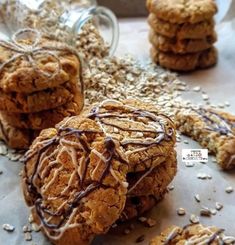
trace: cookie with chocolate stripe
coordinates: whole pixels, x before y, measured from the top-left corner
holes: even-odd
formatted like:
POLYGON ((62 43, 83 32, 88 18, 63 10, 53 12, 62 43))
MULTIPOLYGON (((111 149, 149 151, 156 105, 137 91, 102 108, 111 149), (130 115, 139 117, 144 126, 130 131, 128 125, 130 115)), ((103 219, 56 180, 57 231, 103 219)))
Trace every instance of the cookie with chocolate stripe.
POLYGON ((158 236, 154 238, 150 241, 149 245, 169 245, 192 244, 209 244, 215 245, 226 244, 231 244, 229 245, 235 244, 235 237, 230 236, 226 236, 223 229, 218 228, 214 226, 204 226, 201 224, 190 224, 192 225, 187 225, 183 228, 176 226, 169 227, 158 236))
POLYGON ((128 184, 126 181, 126 174, 128 170, 128 166, 126 157, 119 144, 116 140, 104 134, 103 130, 99 124, 91 119, 78 117, 72 117, 62 121, 64 122, 54 128, 43 130, 40 135, 34 142, 25 156, 25 166, 23 176, 23 189, 26 202, 31 208, 34 220, 46 235, 54 244, 61 245, 67 245, 88 244, 96 234, 103 234, 107 232, 112 225, 119 217, 125 205, 128 184))

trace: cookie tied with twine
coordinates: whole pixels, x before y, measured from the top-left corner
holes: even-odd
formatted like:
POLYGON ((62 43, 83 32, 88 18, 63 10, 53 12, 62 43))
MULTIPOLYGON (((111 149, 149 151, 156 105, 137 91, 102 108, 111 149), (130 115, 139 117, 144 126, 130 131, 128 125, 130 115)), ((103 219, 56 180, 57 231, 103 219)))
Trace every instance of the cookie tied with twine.
POLYGON ((0 49, 1 53, 0 58, 0 87, 6 92, 32 92, 54 87, 67 81, 70 80, 76 76, 80 79, 81 86, 81 90, 83 93, 82 66, 82 61, 77 50, 67 44, 44 38, 38 30, 29 28, 25 29, 22 29, 16 32, 12 37, 10 41, 0 40, 0 49))

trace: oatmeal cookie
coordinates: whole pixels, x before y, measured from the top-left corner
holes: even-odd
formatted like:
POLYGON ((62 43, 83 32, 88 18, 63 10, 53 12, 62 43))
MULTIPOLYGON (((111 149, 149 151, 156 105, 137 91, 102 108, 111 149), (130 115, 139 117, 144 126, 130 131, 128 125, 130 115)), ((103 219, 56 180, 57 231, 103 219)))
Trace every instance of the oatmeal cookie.
POLYGON ((10 148, 17 149, 28 149, 30 145, 35 138, 39 133, 40 132, 36 130, 24 129, 20 129, 12 126, 8 124, 8 122, 2 118, 1 113, 0 115, 0 140, 3 140, 10 148))
POLYGON ((177 226, 172 226, 168 228, 164 231, 158 236, 154 238, 150 241, 149 245, 169 245, 192 244, 211 244, 215 245, 226 244, 231 244, 229 245, 235 244, 235 238, 234 238, 230 236, 225 236, 224 231, 224 229, 220 229, 214 226, 210 226, 206 227, 201 224, 192 224, 190 225, 186 225, 186 226, 182 228, 177 226))
POLYGON ((129 164, 129 172, 133 172, 144 171, 152 167, 158 166, 160 163, 164 162, 169 154, 173 150, 175 143, 175 127, 173 122, 170 118, 163 114, 154 106, 135 100, 128 100, 121 102, 114 100, 106 100, 100 103, 92 105, 89 109, 83 112, 83 115, 95 121, 101 126, 105 133, 113 138, 118 140, 127 157, 129 164))
POLYGON ((177 38, 178 40, 185 39, 202 39, 206 37, 204 36, 209 36, 213 35, 214 31, 215 23, 213 19, 209 20, 207 20, 193 24, 189 23, 176 24, 170 23, 167 21, 162 20, 157 18, 155 14, 151 13, 150 14, 148 18, 148 22, 151 27, 156 33, 160 34, 169 38, 177 38))
POLYGON ((70 80, 72 80, 81 75, 82 71, 80 58, 72 48, 65 46, 61 43, 45 39, 41 39, 40 34, 34 30, 31 29, 24 31, 24 35, 29 35, 30 37, 25 39, 21 39, 20 31, 16 36, 20 36, 10 43, 5 43, 4 41, 0 41, 0 89, 6 93, 14 92, 21 93, 30 93, 56 87, 70 80), (34 50, 27 56, 27 50, 34 50))
POLYGON ((8 122, 11 126, 20 128, 24 129, 28 129, 41 130, 47 128, 53 127, 58 123, 64 119, 66 117, 77 115, 79 114, 82 108, 83 104, 75 101, 71 101, 63 105, 50 110, 47 110, 34 113, 11 113, 4 111, 1 112, 2 118, 8 122))
POLYGON ((26 202, 31 208, 35 220, 49 239, 55 244, 60 245, 67 245, 88 244, 95 234, 101 234, 106 233, 111 226, 119 217, 125 205, 127 189, 126 175, 128 168, 127 160, 118 143, 113 139, 105 135, 99 125, 95 121, 85 118, 77 117, 68 118, 64 123, 52 128, 43 130, 40 135, 33 143, 30 149, 25 156, 25 166, 23 176, 23 189, 26 202))
POLYGON ((166 161, 162 163, 156 167, 142 172, 129 172, 127 175, 127 181, 129 185, 128 187, 128 191, 127 195, 130 196, 144 196, 144 195, 148 196, 152 195, 156 197, 158 196, 162 196, 166 191, 167 187, 173 179, 176 174, 177 170, 177 166, 176 151, 172 151, 166 161))
POLYGON ((155 206, 158 202, 164 198, 165 193, 167 193, 167 187, 174 177, 176 173, 177 167, 176 152, 172 152, 166 162, 162 163, 158 166, 151 170, 151 169, 143 172, 131 173, 127 173, 127 181, 129 185, 128 188, 127 199, 124 211, 122 213, 120 219, 122 221, 128 220, 141 215, 145 212, 148 211, 155 206))
POLYGON ((179 131, 191 137, 200 143, 204 148, 208 149, 211 153, 216 155, 217 161, 220 166, 224 169, 229 169, 235 167, 235 116, 228 113, 221 112, 210 108, 203 108, 201 107, 196 109, 192 108, 188 108, 186 109, 182 108, 177 111, 175 119, 179 131))
POLYGON ((172 52, 176 54, 179 54, 194 53, 206 50, 212 47, 212 45, 217 41, 217 37, 215 32, 212 36, 206 36, 205 38, 199 39, 185 39, 169 38, 156 33, 152 30, 150 30, 149 37, 149 41, 151 42, 155 49, 158 49, 159 51, 168 52, 172 52))
POLYGON ((77 80, 73 80, 75 81, 68 82, 59 86, 55 88, 50 88, 40 91, 28 94, 24 93, 15 93, 13 92, 9 93, 5 93, 0 89, 0 110, 9 112, 14 113, 27 113, 38 112, 44 110, 52 109, 62 105, 72 100, 75 96, 80 97, 79 101, 82 101, 79 103, 83 103, 81 92, 77 80))
POLYGON ((207 68, 212 66, 216 64, 217 62, 218 56, 217 51, 214 47, 204 51, 195 53, 179 55, 180 54, 175 54, 171 52, 162 52, 152 47, 150 51, 152 59, 155 62, 161 66, 165 68, 177 71, 190 71, 194 70, 198 68, 207 68))
POLYGON ((183 23, 193 23, 191 24, 197 23, 203 21, 212 19, 217 12, 217 8, 216 4, 214 0, 196 0, 198 1, 192 0, 150 0, 147 4, 148 10, 156 15, 160 19, 174 23, 180 24, 183 23))

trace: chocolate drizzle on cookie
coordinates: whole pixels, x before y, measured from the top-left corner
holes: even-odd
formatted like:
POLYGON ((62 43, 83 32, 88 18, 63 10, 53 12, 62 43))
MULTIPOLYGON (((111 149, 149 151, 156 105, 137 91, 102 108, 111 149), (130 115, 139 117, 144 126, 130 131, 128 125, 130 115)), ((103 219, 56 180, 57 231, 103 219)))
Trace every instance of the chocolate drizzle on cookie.
MULTIPOLYGON (((218 229, 218 230, 214 232, 209 228, 211 227, 203 227, 202 225, 198 224, 188 224, 181 229, 180 227, 176 227, 171 231, 167 237, 164 242, 164 245, 168 245, 175 244, 176 241, 173 241, 179 236, 181 236, 186 240, 184 244, 187 245, 203 244, 207 245, 211 245, 214 241, 219 241, 222 245, 223 243, 224 245, 223 240, 220 236, 220 234, 224 232, 224 229, 218 229), (198 232, 197 234, 189 235, 188 230, 189 228, 194 226, 198 227, 198 232)), ((177 239, 178 242, 181 239, 177 239)))
MULTIPOLYGON (((111 137, 105 137, 104 142, 104 151, 100 160, 100 161, 104 162, 105 166, 98 180, 87 183, 85 182, 88 166, 90 162, 90 155, 94 149, 90 147, 90 146, 86 138, 92 135, 102 135, 102 132, 97 130, 80 130, 63 126, 57 130, 57 134, 50 139, 43 140, 39 144, 34 146, 25 156, 25 163, 34 157, 36 159, 31 177, 27 177, 26 181, 28 192, 33 196, 36 212, 45 228, 49 230, 49 236, 56 237, 62 234, 65 228, 65 227, 71 225, 76 214, 76 208, 78 208, 82 199, 86 197, 103 185, 103 180, 108 174, 110 172, 113 161, 116 160, 124 164, 127 164, 126 160, 120 155, 115 142, 111 137), (81 173, 79 181, 79 191, 73 194, 73 199, 65 201, 62 206, 58 208, 56 212, 51 211, 49 207, 45 206, 45 203, 43 199, 43 192, 55 179, 58 172, 62 170, 62 167, 56 169, 53 174, 52 179, 48 185, 48 183, 42 187, 38 185, 38 180, 40 180, 46 172, 46 169, 51 167, 49 164, 59 164, 58 156, 65 150, 73 160, 72 154, 68 148, 72 146, 74 150, 79 148, 83 152, 85 160, 83 162, 85 165, 81 173), (45 160, 50 160, 50 163, 45 166, 45 160), (38 190, 39 187, 41 190, 39 194, 38 190), (62 149, 57 147, 62 145, 62 149)), ((26 176, 29 176, 26 164, 25 165, 25 172, 26 176)), ((79 166, 82 166, 82 158, 80 157, 80 162, 79 166)), ((69 182, 68 184, 67 189, 69 186, 69 182)))
POLYGON ((173 136, 174 130, 171 126, 167 131, 164 119, 166 119, 171 122, 173 122, 168 117, 162 114, 157 115, 156 113, 145 110, 138 109, 134 107, 126 105, 120 102, 115 101, 116 105, 110 109, 109 102, 115 102, 111 100, 107 100, 91 109, 90 113, 88 116, 88 118, 95 120, 100 123, 105 132, 105 125, 122 131, 140 133, 144 135, 144 133, 157 135, 153 140, 148 140, 142 141, 144 140, 133 139, 135 137, 131 137, 131 139, 122 140, 120 144, 124 147, 128 145, 133 145, 150 147, 156 145, 160 144, 164 140, 169 141, 173 136), (116 124, 112 121, 108 121, 104 119, 119 120, 125 124, 125 122, 131 122, 136 123, 134 122, 144 123, 152 129, 146 129, 130 128, 116 124), (150 126, 150 122, 154 124, 154 126, 150 126))
POLYGON ((231 129, 235 128, 235 124, 229 121, 221 115, 220 115, 214 111, 205 109, 204 108, 200 108, 197 110, 193 109, 193 111, 200 115, 208 126, 208 130, 217 132, 222 135, 234 135, 233 130, 231 129))
MULTIPOLYGON (((171 120, 166 116, 128 106, 116 101, 114 108, 109 108, 106 100, 98 106, 94 107, 89 115, 84 117, 84 120, 88 120, 97 126, 98 130, 84 130, 74 129, 69 122, 73 117, 69 118, 63 122, 62 126, 56 130, 50 139, 38 140, 28 152, 25 157, 25 171, 27 190, 31 197, 35 206, 35 210, 44 228, 45 232, 54 239, 61 236, 63 232, 71 227, 77 227, 81 224, 75 220, 78 209, 83 202, 83 200, 96 190, 104 187, 104 179, 110 174, 120 184, 127 189, 128 183, 117 175, 113 168, 113 161, 128 165, 130 164, 126 159, 127 154, 124 154, 123 149, 128 150, 127 146, 132 146, 132 152, 139 151, 143 151, 149 148, 160 144, 163 142, 172 141, 172 148, 174 143, 174 126, 171 120), (68 184, 58 197, 52 197, 53 200, 61 197, 60 206, 54 211, 43 195, 54 182, 65 167, 60 160, 68 155, 71 159, 71 165, 75 166, 75 170, 69 174, 68 184), (99 169, 99 174, 96 180, 88 180, 87 177, 91 173, 87 171, 91 160, 90 155, 94 153, 102 164, 102 170, 99 169), (117 135, 110 133, 107 127, 115 128, 122 137, 122 132, 129 132, 130 138, 120 140, 116 140, 117 135), (103 138, 103 153, 93 147, 90 141, 94 136, 99 142, 103 138), (28 172, 26 163, 32 159, 34 164, 30 174, 28 172), (74 180, 75 177, 78 184, 78 188, 69 188, 74 180), (69 199, 63 199, 70 190, 69 199), (45 178, 48 178, 48 182, 40 184, 45 178), (62 155, 65 150, 67 155, 62 155), (142 136, 135 136, 139 134, 142 136)), ((155 158, 161 156, 162 152, 154 153, 141 159, 141 163, 155 158)), ((151 173, 154 166, 147 172, 151 173)), ((96 168, 100 168, 98 162, 96 168)))
POLYGON ((181 236, 183 237, 181 238, 186 240, 184 244, 187 245, 199 244, 211 245, 214 241, 218 241, 221 243, 219 244, 224 244, 220 234, 221 234, 225 231, 223 229, 219 229, 215 232, 212 232, 211 228, 209 227, 203 227, 202 225, 188 224, 181 229, 180 227, 176 227, 171 231, 167 237, 164 242, 164 245, 172 245, 176 243, 175 239, 177 238, 177 242, 181 240, 180 239, 176 237, 181 236), (191 234, 190 236, 188 229, 194 226, 198 227, 197 234, 191 234))

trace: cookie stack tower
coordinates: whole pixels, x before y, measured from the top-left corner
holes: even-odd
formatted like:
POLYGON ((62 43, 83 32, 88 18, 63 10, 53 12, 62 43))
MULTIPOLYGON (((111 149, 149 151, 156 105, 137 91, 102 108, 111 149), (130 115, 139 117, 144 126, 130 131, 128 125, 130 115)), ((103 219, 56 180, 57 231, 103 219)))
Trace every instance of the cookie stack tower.
POLYGON ((0 138, 13 148, 22 149, 26 149, 42 129, 52 127, 65 117, 74 115, 79 113, 83 106, 83 88, 81 76, 81 66, 80 59, 76 52, 71 48, 61 43, 46 39, 42 39, 40 35, 36 30, 29 29, 27 30, 19 31, 10 42, 0 41, 0 112, 0 138))
POLYGON ((147 0, 147 7, 150 13, 148 18, 148 22, 151 28, 149 35, 149 39, 152 45, 150 53, 153 61, 165 68, 166 68, 178 71, 190 71, 199 68, 207 68, 217 63, 217 49, 212 45, 216 42, 217 38, 214 28, 215 24, 213 18, 217 11, 216 3, 212 0, 194 1, 196 0, 147 0))
POLYGON ((45 235, 56 245, 67 245, 90 244, 95 235, 106 233, 116 221, 125 221, 137 216, 150 209, 167 194, 167 187, 175 176, 177 168, 176 154, 174 148, 176 141, 176 132, 174 123, 169 117, 159 112, 159 108, 147 103, 131 99, 123 101, 107 100, 92 105, 79 115, 65 119, 53 128, 43 130, 25 155, 25 166, 22 176, 22 183, 25 200, 30 207, 33 219, 38 224, 45 235))

